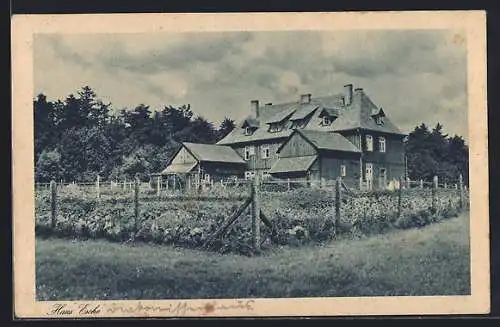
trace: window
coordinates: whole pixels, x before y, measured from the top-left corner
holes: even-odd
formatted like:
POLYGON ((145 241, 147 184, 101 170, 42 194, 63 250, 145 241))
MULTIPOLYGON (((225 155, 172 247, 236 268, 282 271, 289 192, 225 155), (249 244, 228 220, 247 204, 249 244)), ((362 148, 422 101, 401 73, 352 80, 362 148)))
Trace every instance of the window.
POLYGON ((322 117, 322 125, 325 126, 329 126, 332 122, 333 121, 331 117, 326 115, 322 117))
POLYGON ((269 128, 269 132, 277 132, 281 131, 282 128, 280 124, 276 123, 272 123, 269 128))
POLYGON ((376 118, 375 116, 375 121, 377 125, 382 125, 384 124, 384 120, 383 116, 377 116, 376 118))
POLYGON ((210 176, 207 172, 205 175, 204 173, 204 178, 205 182, 210 182, 210 176))
POLYGON ((340 173, 341 177, 345 177, 346 175, 346 167, 345 165, 341 165, 340 168, 340 173))
POLYGON ((262 171, 262 178, 265 179, 269 179, 271 176, 269 172, 267 171, 262 171))
POLYGON ((255 150, 254 146, 246 146, 245 149, 245 157, 244 155, 245 160, 249 160, 251 156, 253 156, 255 154, 255 150))
POLYGON ((365 176, 366 180, 372 180, 373 176, 373 167, 372 163, 366 163, 365 170, 365 176))
POLYGON ((255 172, 253 171, 246 171, 245 174, 245 179, 247 180, 252 178, 255 177, 255 172))
POLYGON ((366 135, 366 151, 373 151, 373 139, 371 135, 366 135))
POLYGON ((252 133, 252 132, 251 128, 247 126, 246 128, 245 126, 245 135, 251 135, 252 133))
POLYGON ((292 129, 296 128, 300 128, 301 129, 305 127, 307 123, 306 120, 295 120, 293 121, 292 122, 292 123, 290 127, 292 129))
POLYGON ((266 159, 270 157, 270 147, 266 145, 262 147, 261 151, 261 155, 262 159, 266 159))
POLYGON ((385 137, 379 137, 379 151, 382 152, 386 152, 386 142, 385 137))

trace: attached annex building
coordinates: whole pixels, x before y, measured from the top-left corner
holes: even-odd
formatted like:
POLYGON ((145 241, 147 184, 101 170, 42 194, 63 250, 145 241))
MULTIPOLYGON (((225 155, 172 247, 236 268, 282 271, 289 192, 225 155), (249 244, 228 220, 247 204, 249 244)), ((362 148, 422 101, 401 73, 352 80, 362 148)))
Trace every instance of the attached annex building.
MULTIPOLYGON (((382 108, 377 107, 361 88, 353 89, 353 84, 347 84, 341 93, 329 96, 313 98, 311 94, 303 94, 297 101, 280 104, 266 104, 261 106, 258 100, 251 100, 251 114, 245 119, 229 134, 215 145, 204 145, 214 151, 227 147, 227 153, 234 153, 244 162, 235 164, 235 156, 219 156, 217 164, 224 173, 212 172, 221 176, 225 174, 229 166, 239 171, 233 175, 250 178, 258 174, 263 177, 270 176, 281 179, 306 180, 313 184, 333 180, 340 176, 349 187, 377 188, 386 186, 390 180, 404 176, 404 134, 393 124, 382 108)), ((166 170, 172 172, 176 170, 183 154, 181 149, 166 170)), ((189 143, 187 147, 198 146, 189 143)))

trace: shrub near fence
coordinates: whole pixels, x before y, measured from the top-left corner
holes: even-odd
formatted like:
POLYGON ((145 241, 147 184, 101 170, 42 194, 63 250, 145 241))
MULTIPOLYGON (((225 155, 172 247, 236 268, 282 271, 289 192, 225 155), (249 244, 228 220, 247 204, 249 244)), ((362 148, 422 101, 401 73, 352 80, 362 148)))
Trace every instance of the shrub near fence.
MULTIPOLYGON (((118 191, 115 195, 103 193, 98 198, 91 192, 76 185, 62 187, 57 193, 57 216, 55 228, 51 224, 51 192, 44 191, 36 193, 36 231, 38 235, 54 234, 65 237, 102 238, 120 242, 136 240, 187 247, 199 247, 218 230, 249 196, 249 183, 232 188, 215 185, 212 189, 194 193, 165 192, 159 196, 155 191, 148 188, 139 192, 138 211, 136 216, 133 193, 118 191)), ((311 241, 322 242, 343 235, 350 237, 380 233, 391 228, 407 228, 423 226, 440 219, 455 215, 460 208, 460 193, 464 204, 468 205, 468 191, 455 189, 410 188, 391 191, 357 192, 344 190, 340 195, 341 199, 337 206, 334 192, 330 189, 299 188, 288 192, 266 192, 263 186, 259 204, 261 211, 271 222, 271 226, 259 222, 259 245, 265 249, 277 244, 303 244, 311 241), (338 221, 335 213, 338 209, 338 221)), ((209 248, 222 253, 233 252, 246 254, 253 253, 255 228, 252 224, 252 209, 247 209, 237 221, 220 237, 215 238, 209 248)))
MULTIPOLYGON (((85 194, 85 189, 80 189, 76 186, 67 186, 60 191, 57 201, 57 222, 55 227, 51 227, 50 192, 36 192, 36 235, 55 235, 65 237, 92 238, 105 238, 113 241, 126 242, 132 240, 187 247, 201 247, 207 238, 214 233, 248 196, 248 192, 243 193, 243 186, 231 190, 221 189, 206 190, 195 194, 181 195, 175 191, 158 197, 150 192, 145 192, 140 196, 138 217, 136 218, 133 196, 124 197, 122 193, 118 193, 115 198, 85 194), (227 196, 231 191, 232 197, 227 196)), ((222 253, 233 252, 247 254, 252 253, 252 229, 249 212, 245 212, 241 218, 231 226, 224 239, 216 239, 210 248, 222 253)), ((263 244, 269 243, 268 230, 262 226, 263 244)))

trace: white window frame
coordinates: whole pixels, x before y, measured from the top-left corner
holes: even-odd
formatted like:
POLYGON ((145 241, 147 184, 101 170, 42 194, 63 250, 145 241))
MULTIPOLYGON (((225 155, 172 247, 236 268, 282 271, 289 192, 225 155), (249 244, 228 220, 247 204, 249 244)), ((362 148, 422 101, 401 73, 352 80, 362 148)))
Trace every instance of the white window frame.
POLYGON ((245 146, 244 153, 244 159, 246 160, 250 160, 250 156, 251 158, 254 154, 255 156, 255 146, 245 146))
POLYGON ((341 177, 345 177, 346 175, 346 165, 342 164, 341 166, 340 164, 340 175, 341 177))
POLYGON ((271 123, 269 128, 269 132, 273 133, 277 132, 280 132, 281 131, 281 127, 280 123, 271 123))
POLYGON ((373 139, 372 135, 367 135, 365 136, 366 144, 366 151, 368 151, 372 152, 373 150, 373 139))
POLYGON ((365 178, 368 182, 368 180, 372 181, 373 179, 373 164, 371 163, 366 163, 365 166, 365 178))
POLYGON ((379 136, 379 152, 381 152, 385 153, 386 151, 386 141, 385 137, 381 136, 380 138, 379 136))
POLYGON ((261 151, 261 155, 262 159, 266 159, 270 158, 270 149, 269 145, 264 145, 263 147, 262 145, 261 151))
POLYGON ((247 180, 255 177, 255 171, 245 171, 245 180, 247 180))
POLYGON ((332 119, 328 116, 326 115, 322 117, 322 122, 323 126, 328 126, 332 123, 332 119))
POLYGON ((245 129, 245 135, 247 135, 247 136, 252 134, 251 132, 251 128, 248 126, 246 126, 245 129))
POLYGON ((204 181, 208 183, 210 182, 210 174, 206 173, 204 175, 204 181))

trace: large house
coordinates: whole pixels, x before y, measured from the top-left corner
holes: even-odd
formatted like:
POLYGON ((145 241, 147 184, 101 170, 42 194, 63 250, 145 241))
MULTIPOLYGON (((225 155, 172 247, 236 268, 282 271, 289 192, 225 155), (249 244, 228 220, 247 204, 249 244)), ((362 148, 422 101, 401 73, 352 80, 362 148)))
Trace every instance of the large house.
POLYGON ((346 184, 352 187, 385 187, 390 180, 404 176, 404 134, 393 124, 382 108, 376 106, 361 88, 353 89, 353 84, 347 84, 342 93, 321 97, 314 97, 310 94, 302 94, 297 101, 280 104, 268 103, 262 106, 258 100, 251 101, 251 114, 223 139, 216 145, 230 147, 246 162, 244 176, 250 178, 258 174, 264 177, 269 176, 283 179, 306 180, 314 184, 333 180, 341 176, 346 184))

